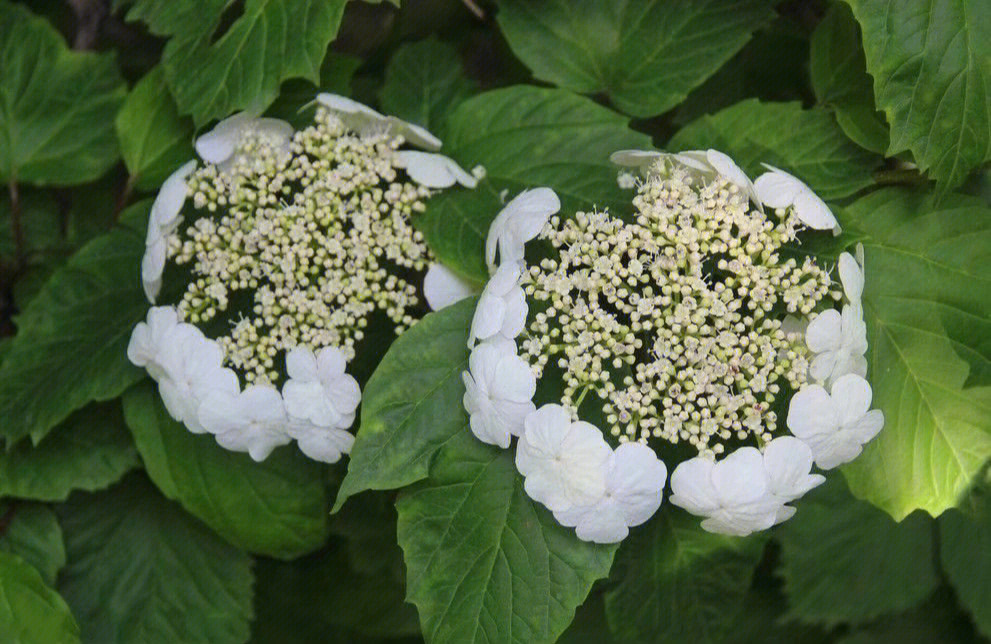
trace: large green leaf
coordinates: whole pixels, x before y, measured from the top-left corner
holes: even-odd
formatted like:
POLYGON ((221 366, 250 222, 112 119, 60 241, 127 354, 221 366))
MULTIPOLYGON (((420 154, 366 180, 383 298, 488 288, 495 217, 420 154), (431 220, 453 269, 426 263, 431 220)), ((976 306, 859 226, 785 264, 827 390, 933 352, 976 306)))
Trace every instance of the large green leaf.
POLYGON ((488 276, 483 258, 484 243, 490 223, 506 201, 525 189, 541 186, 551 187, 560 195, 564 211, 609 207, 620 213, 632 210, 630 193, 619 190, 616 182, 617 168, 609 162, 609 155, 618 149, 651 147, 650 138, 630 130, 625 118, 588 100, 563 91, 524 86, 517 86, 484 93, 463 102, 449 118, 443 151, 467 168, 482 164, 488 175, 475 190, 451 190, 431 198, 425 212, 414 220, 434 252, 451 268, 469 279, 485 282, 488 276))
POLYGON ((532 501, 524 491, 510 451, 485 446, 466 429, 437 456, 429 479, 401 493, 396 505, 399 514, 398 535, 407 566, 407 597, 418 609, 425 639, 432 644, 488 642, 526 643, 553 642, 565 630, 596 579, 607 576, 616 546, 602 546, 580 541, 571 529, 561 527, 546 509, 532 501))
POLYGON ((0 496, 4 496, 53 501, 65 500, 73 490, 95 491, 107 487, 118 480, 128 471, 139 465, 138 456, 124 423, 119 405, 115 402, 89 405, 71 416, 35 446, 25 441, 0 454, 0 496))
POLYGON ((91 401, 113 399, 141 377, 141 372, 126 359, 126 348, 133 326, 145 317, 148 305, 141 289, 139 276, 149 205, 147 201, 131 207, 122 214, 120 225, 109 233, 91 241, 59 269, 16 320, 19 330, 0 369, 0 417, 5 418, 0 435, 12 443, 30 435, 36 443, 72 412, 91 401))
POLYGON ((466 78, 456 50, 449 44, 432 39, 428 39, 400 47, 389 62, 380 95, 382 111, 426 128, 436 135, 444 137, 447 119, 455 108, 475 91, 474 84, 466 78))
POLYGON ((0 551, 0 640, 14 644, 31 644, 35 643, 66 644, 79 642, 79 629, 65 601, 53 590, 45 584, 37 570, 16 555, 0 551))
POLYGON ((984 386, 965 388, 968 379, 985 386, 991 376, 991 262, 987 261, 991 240, 991 212, 979 199, 955 195, 935 207, 929 194, 892 188, 863 197, 842 213, 841 222, 863 231, 866 258, 864 308, 870 346, 868 378, 874 390, 874 405, 885 413, 885 428, 844 471, 854 494, 874 503, 900 520, 918 508, 935 515, 956 504, 974 476, 991 455, 991 388, 984 386))
POLYGON ((991 490, 985 489, 974 495, 969 507, 964 511, 955 510, 947 512, 939 518, 941 558, 943 569, 952 584, 960 601, 970 612, 978 629, 987 637, 991 637, 991 586, 988 582, 991 577, 991 490))
POLYGON ((850 141, 838 126, 832 114, 823 108, 804 110, 798 102, 778 103, 764 103, 751 98, 712 115, 702 117, 679 131, 665 147, 673 151, 704 148, 716 148, 730 155, 753 178, 765 171, 762 162, 777 166, 799 177, 824 199, 836 199, 847 196, 873 184, 871 172, 879 163, 880 158, 850 141))
POLYGON ((853 631, 835 640, 837 644, 932 644, 979 644, 984 641, 977 636, 972 625, 955 601, 952 592, 945 586, 939 589, 925 602, 899 614, 886 616, 869 625, 853 631))
POLYGON ((57 31, 44 19, 34 15, 23 6, 0 0, 0 180, 63 185, 81 183, 97 178, 116 162, 118 154, 112 120, 126 92, 112 55, 70 51, 57 31))
POLYGON ((629 539, 622 544, 611 579, 617 580, 616 586, 607 591, 605 598, 606 613, 612 630, 622 637, 635 641, 687 642, 720 641, 729 634, 739 613, 766 541, 765 534, 742 539, 702 531, 698 518, 672 508, 666 508, 644 527, 633 530, 629 539))
POLYGON ((10 552, 22 558, 40 572, 46 584, 53 585, 58 572, 65 563, 66 557, 61 530, 56 517, 52 510, 41 504, 27 504, 15 502, 7 502, 0 510, 4 518, 5 528, 0 534, 0 551, 10 552))
POLYGON ((753 31, 772 19, 774 2, 762 0, 584 0, 580 2, 505 0, 499 4, 497 20, 513 51, 533 72, 537 78, 578 92, 607 94, 613 103, 628 114, 645 117, 662 113, 680 103, 691 89, 701 84, 749 40, 753 31))
POLYGON ((477 299, 471 298, 426 316, 395 341, 366 385, 363 395, 360 424, 350 456, 347 475, 341 485, 335 507, 339 508, 349 497, 366 490, 396 489, 427 477, 434 455, 453 437, 469 431, 468 420, 462 406, 464 390, 461 374, 467 367, 467 337, 477 299))
POLYGON ((135 187, 145 190, 157 188, 175 169, 193 157, 193 128, 191 120, 181 116, 166 84, 161 68, 157 66, 138 82, 127 97, 116 119, 115 124, 123 158, 135 187))
POLYGON ((910 149, 919 166, 946 187, 958 186, 975 166, 991 158, 991 55, 991 3, 971 0, 847 0, 861 26, 868 71, 874 79, 874 91, 878 106, 886 115, 891 129, 890 156, 910 149))
POLYGON ((150 477, 166 497, 175 500, 232 544, 250 551, 282 558, 292 558, 320 547, 327 537, 327 503, 322 465, 302 456, 294 446, 277 449, 263 463, 255 463, 247 454, 228 451, 220 447, 211 435, 195 435, 168 415, 153 383, 148 382, 129 391, 124 396, 125 416, 150 477))
POLYGON ((837 122, 849 138, 865 148, 880 154, 885 153, 889 145, 888 129, 883 115, 875 107, 871 77, 867 73, 859 26, 848 7, 842 4, 832 6, 817 27, 811 39, 810 62, 811 79, 818 100, 833 109, 837 122))
POLYGON ((784 578, 792 616, 803 621, 832 625, 843 622, 864 623, 882 615, 904 610, 920 602, 934 590, 939 582, 933 559, 932 520, 921 513, 915 514, 899 524, 877 508, 850 495, 843 481, 834 475, 831 480, 802 499, 795 516, 778 529, 777 536, 781 546, 781 573, 784 578))
POLYGON ((248 638, 253 582, 250 557, 219 539, 209 529, 158 494, 142 475, 133 475, 109 491, 97 494, 79 493, 60 509, 68 562, 60 578, 59 589, 73 610, 87 642, 243 642, 248 638))
POLYGON ((190 114, 198 125, 242 109, 263 109, 277 97, 280 83, 288 78, 303 77, 316 84, 320 81, 319 72, 328 45, 337 33, 346 0, 245 0, 242 12, 224 32, 218 33, 231 0, 137 0, 128 15, 129 20, 144 20, 154 34, 171 37, 163 53, 162 63, 166 79, 182 113, 190 114))

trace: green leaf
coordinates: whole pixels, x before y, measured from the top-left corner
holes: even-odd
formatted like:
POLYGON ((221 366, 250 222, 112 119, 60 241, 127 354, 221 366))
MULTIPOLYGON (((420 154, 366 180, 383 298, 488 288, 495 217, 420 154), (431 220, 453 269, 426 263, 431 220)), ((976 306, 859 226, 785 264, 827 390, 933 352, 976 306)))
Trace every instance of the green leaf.
MULTIPOLYGON (((25 246, 26 261, 31 265, 42 263, 65 252, 64 243, 60 236, 61 221, 59 215, 58 205, 50 191, 28 189, 19 191, 19 203, 25 246)), ((11 202, 9 194, 6 190, 0 195, 0 257, 5 262, 12 264, 16 261, 16 244, 12 230, 11 217, 11 202)))
POLYGON ((350 456, 347 474, 341 485, 335 506, 336 512, 349 497, 364 491, 400 488, 427 477, 435 455, 452 437, 471 431, 462 404, 464 389, 461 373, 467 368, 467 337, 477 299, 471 298, 429 314, 395 341, 368 382, 363 393, 360 424, 350 456))
POLYGON ((609 155, 618 149, 651 147, 649 136, 631 131, 625 118, 588 100, 563 91, 524 86, 517 86, 483 93, 463 102, 450 117, 443 151, 467 168, 482 164, 488 175, 475 190, 451 190, 431 198, 424 213, 414 220, 434 252, 446 265, 468 279, 484 282, 488 276, 483 257, 484 245, 489 225, 504 204, 500 192, 507 201, 523 190, 538 186, 549 186, 559 194, 564 212, 608 206, 621 214, 632 210, 630 193, 619 190, 616 182, 617 168, 609 162, 609 155))
POLYGON ((790 606, 790 615, 800 621, 833 625, 843 622, 861 624, 885 614, 902 611, 925 599, 939 583, 933 560, 932 520, 919 512, 900 523, 868 503, 853 499, 842 480, 834 476, 828 482, 803 498, 794 517, 779 528, 776 535, 781 545, 781 570, 790 606))
POLYGON ((449 44, 431 38, 401 46, 392 57, 386 70, 384 83, 380 95, 382 111, 426 128, 436 135, 443 137, 446 131, 447 118, 458 105, 474 93, 474 84, 466 78, 456 50, 449 44))
POLYGON ((242 13, 220 34, 229 0, 138 0, 128 14, 128 20, 144 20, 155 35, 172 36, 163 51, 162 63, 165 76, 182 114, 191 114, 198 126, 241 109, 264 109, 275 99, 282 81, 296 77, 306 78, 315 84, 320 82, 320 67, 329 44, 336 35, 346 0, 245 0, 242 13))
POLYGON ((57 31, 44 19, 36 16, 22 6, 0 0, 0 151, 0 178, 3 182, 22 181, 39 185, 52 184, 66 185, 87 182, 100 176, 114 164, 118 155, 112 120, 126 92, 112 55, 70 51, 57 31))
POLYGON ((666 508, 644 527, 632 531, 630 537, 622 544, 611 579, 619 580, 605 595, 606 613, 612 630, 622 637, 636 641, 690 642, 719 641, 730 633, 751 583, 751 579, 766 543, 766 536, 760 535, 743 539, 704 532, 697 518, 674 508, 666 508))
POLYGON ((14 644, 29 644, 41 642, 55 644, 79 643, 79 630, 65 601, 53 590, 44 583, 38 571, 18 556, 5 552, 0 552, 0 640, 14 644))
POLYGON ((207 528, 157 493, 142 475, 134 475, 106 493, 75 495, 60 511, 66 544, 68 562, 60 578, 59 589, 78 619, 86 642, 242 642, 248 639, 253 580, 250 557, 222 541, 207 528))
POLYGON ((430 643, 517 642, 554 642, 567 627, 595 580, 607 576, 616 547, 581 542, 571 529, 561 527, 548 511, 531 500, 525 493, 511 453, 481 444, 467 429, 438 455, 429 479, 401 493, 398 502, 398 537, 407 565, 407 597, 418 609, 425 639, 430 643))
POLYGON ((66 558, 61 529, 54 513, 44 505, 9 502, 3 510, 7 528, 0 534, 0 551, 9 552, 22 558, 40 572, 46 584, 54 586, 56 575, 65 563, 66 558))
POLYGON ((232 544, 249 551, 281 558, 293 558, 319 547, 327 537, 327 502, 324 486, 324 467, 302 456, 294 446, 277 449, 264 462, 256 463, 247 454, 228 451, 220 447, 210 435, 195 435, 168 415, 153 383, 148 382, 127 392, 123 399, 125 416, 150 478, 166 497, 175 500, 232 544))
POLYGON ((810 58, 811 79, 818 101, 834 110, 838 124, 848 137, 866 149, 883 155, 889 146, 888 128, 883 115, 875 107, 871 78, 866 71, 866 61, 861 44, 860 28, 849 8, 842 4, 834 4, 817 27, 811 39, 810 58))
POLYGON ((987 260, 987 249, 991 243, 991 212, 976 198, 960 196, 945 199, 937 209, 930 194, 892 188, 870 194, 850 206, 840 220, 864 233, 866 287, 864 295, 864 309, 870 347, 868 376, 874 392, 874 406, 885 413, 885 427, 858 459, 843 468, 853 494, 877 505, 899 520, 919 508, 935 516, 956 504, 975 474, 991 455, 991 386, 964 388, 969 374, 981 384, 987 384, 991 369, 991 264, 987 260))
POLYGON ((327 92, 344 95, 351 95, 350 85, 355 72, 362 64, 362 59, 334 52, 328 52, 323 61, 320 71, 319 84, 303 79, 291 79, 284 82, 275 101, 266 112, 266 115, 286 120, 299 130, 312 124, 313 111, 301 109, 312 103, 319 92, 327 92))
POLYGON ((142 190, 156 189, 177 167, 194 157, 192 120, 181 116, 166 84, 161 68, 157 66, 136 84, 127 97, 116 119, 115 124, 123 158, 135 187, 142 190))
POLYGON ((0 496, 6 496, 51 501, 65 500, 73 490, 93 491, 105 488, 117 481, 128 471, 140 465, 138 456, 124 423, 118 403, 91 404, 74 414, 35 446, 23 441, 0 455, 0 496))
POLYGON ((951 592, 944 585, 922 604, 902 613, 883 617, 874 623, 852 632, 835 641, 839 644, 890 644, 894 642, 901 644, 929 644, 936 642, 943 644, 973 644, 981 642, 967 618, 956 604, 951 592))
POLYGON ((891 128, 890 156, 910 149, 920 168, 938 180, 944 189, 958 186, 973 168, 991 158, 991 67, 991 3, 965 0, 846 0, 861 26, 868 71, 874 79, 874 91, 878 106, 884 111, 891 128))
POLYGON ((970 507, 966 511, 952 510, 945 513, 939 519, 942 568, 952 584, 958 598, 971 614, 977 627, 984 636, 991 637, 991 585, 987 584, 991 576, 991 491, 985 490, 975 494, 970 507))
POLYGON ((712 115, 702 117, 675 134, 666 147, 673 151, 704 148, 716 148, 728 154, 753 178, 764 172, 761 162, 777 166, 798 177, 812 188, 823 199, 830 200, 848 196, 874 183, 870 172, 880 163, 880 158, 850 141, 839 127, 831 113, 821 108, 804 110, 799 103, 764 103, 751 98, 712 115))
POLYGON ((0 369, 0 416, 6 419, 0 432, 11 444, 30 434, 35 444, 71 413, 91 401, 112 399, 141 378, 141 372, 126 359, 126 348, 133 326, 145 317, 148 305, 140 286, 139 270, 144 250, 144 235, 150 202, 146 201, 128 208, 122 215, 120 225, 109 233, 93 240, 81 249, 57 271, 16 320, 19 330, 0 369))
POLYGON ((626 0, 586 0, 577 4, 560 0, 531 3, 526 0, 509 0, 500 3, 497 21, 514 53, 532 70, 536 78, 582 93, 605 93, 620 110, 635 116, 645 117, 660 114, 675 106, 745 45, 755 30, 772 19, 774 2, 766 0, 673 0, 641 2, 626 0))

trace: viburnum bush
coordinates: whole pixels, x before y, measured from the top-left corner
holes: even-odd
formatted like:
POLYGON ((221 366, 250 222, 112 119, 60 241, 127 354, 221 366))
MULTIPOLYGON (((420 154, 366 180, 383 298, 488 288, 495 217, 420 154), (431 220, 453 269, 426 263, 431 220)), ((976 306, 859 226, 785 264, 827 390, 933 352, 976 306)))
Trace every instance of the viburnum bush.
POLYGON ((431 642, 976 642, 991 639, 991 23, 991 4, 974 0, 351 0, 0 0, 0 428, 0 642, 431 642))

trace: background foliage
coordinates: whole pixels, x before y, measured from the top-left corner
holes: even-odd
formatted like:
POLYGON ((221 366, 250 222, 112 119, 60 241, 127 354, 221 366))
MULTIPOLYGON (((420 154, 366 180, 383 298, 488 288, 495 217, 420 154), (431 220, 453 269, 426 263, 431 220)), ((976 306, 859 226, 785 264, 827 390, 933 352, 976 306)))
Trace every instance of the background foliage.
POLYGON ((991 123, 991 3, 968 0, 393 0, 0 0, 0 368, 0 640, 16 642, 693 642, 969 642, 991 637, 991 123), (703 533, 695 520, 669 505, 618 547, 583 544, 524 494, 509 455, 472 440, 459 399, 473 299, 429 316, 394 343, 380 364, 362 366, 363 402, 352 459, 328 468, 283 447, 261 465, 187 431, 168 416, 148 380, 123 355, 131 330, 147 309, 138 274, 148 208, 162 180, 192 155, 194 135, 235 111, 255 109, 299 123, 298 109, 319 90, 343 93, 432 130, 459 164, 488 170, 477 190, 441 193, 416 222, 437 256, 464 277, 481 283, 487 276, 481 252, 489 223, 507 196, 539 184, 555 188, 567 211, 594 207, 627 210, 607 155, 617 149, 718 147, 754 174, 767 161, 800 175, 831 204, 844 228, 843 237, 800 249, 829 261, 854 241, 865 244, 871 380, 887 426, 861 457, 801 502, 795 518, 771 532, 740 540, 703 533))

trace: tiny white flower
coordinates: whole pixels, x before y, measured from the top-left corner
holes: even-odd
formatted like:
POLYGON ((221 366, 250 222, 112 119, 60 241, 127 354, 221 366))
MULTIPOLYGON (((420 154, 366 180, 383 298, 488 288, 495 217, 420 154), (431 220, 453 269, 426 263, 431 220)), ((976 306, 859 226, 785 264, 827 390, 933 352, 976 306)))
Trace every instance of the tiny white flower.
POLYGON ((770 171, 758 177, 754 184, 759 201, 772 208, 784 208, 793 207, 798 218, 810 228, 820 230, 838 230, 839 226, 835 217, 823 200, 814 193, 804 182, 784 171, 767 164, 762 164, 770 171))
POLYGON ((821 385, 806 385, 791 398, 786 424, 794 435, 809 445, 817 465, 823 469, 830 469, 853 460, 860 454, 864 445, 875 437, 883 427, 884 419, 882 410, 870 410, 872 391, 868 382, 858 375, 848 374, 836 379, 829 394, 821 385))
POLYGON ((289 378, 283 386, 282 390, 287 412, 292 419, 309 421, 320 427, 334 427, 345 429, 353 423, 361 395, 357 381, 345 371, 346 361, 343 353, 337 347, 324 347, 315 356, 313 351, 303 346, 296 346, 287 354, 286 363, 289 378))
POLYGON ((525 417, 536 409, 532 401, 536 386, 536 378, 527 363, 517 355, 515 344, 511 341, 498 336, 476 346, 469 357, 469 371, 463 372, 462 376, 466 391, 463 397, 463 404, 469 415, 472 432, 484 442, 506 448, 510 445, 511 436, 522 434, 525 417))
POLYGON ((626 172, 620 172, 617 176, 617 183, 619 188, 626 190, 636 188, 636 177, 632 173, 626 172))
POLYGON ((136 325, 132 333, 127 349, 127 357, 136 366, 145 368, 156 382, 165 374, 160 358, 164 353, 172 350, 166 343, 172 331, 180 324, 176 310, 171 306, 150 307, 146 317, 146 322, 141 322, 136 325))
POLYGON ((437 150, 441 148, 442 142, 436 137, 424 128, 391 116, 386 116, 350 98, 330 93, 319 93, 316 98, 317 102, 332 111, 343 121, 346 126, 361 135, 388 130, 405 138, 407 142, 416 147, 428 150, 437 150))
POLYGON ((424 277, 423 289, 425 298, 431 310, 436 311, 446 307, 475 294, 477 290, 473 284, 462 278, 440 263, 431 263, 424 277))
POLYGON ((490 272, 495 270, 497 249, 502 264, 520 261, 524 258, 525 243, 536 237, 553 214, 557 213, 561 206, 559 198, 551 188, 537 188, 522 192, 507 204, 497 215, 490 226, 486 242, 486 261, 490 272))
POLYGON ((240 112, 218 122, 213 129, 197 138, 195 145, 196 151, 203 160, 222 167, 232 161, 242 138, 250 132, 255 134, 274 147, 288 149, 288 144, 293 134, 293 129, 290 124, 279 119, 260 117, 248 112, 240 112))
POLYGON ((158 379, 159 391, 167 410, 173 418, 184 423, 193 434, 206 432, 199 419, 199 408, 202 401, 213 392, 235 394, 239 391, 238 378, 232 370, 222 367, 223 351, 217 342, 208 339, 194 326, 187 324, 179 324, 166 334, 163 343, 163 351, 158 359, 162 367, 162 376, 158 379))
POLYGON ((840 279, 847 301, 853 304, 858 304, 861 302, 865 281, 862 265, 850 253, 842 253, 839 258, 838 265, 838 271, 840 279))
POLYGON ((574 507, 592 504, 605 493, 605 469, 612 452, 598 428, 584 421, 573 422, 568 412, 560 405, 548 404, 529 414, 524 421, 524 431, 517 445, 516 458, 517 468, 524 477, 524 489, 529 496, 556 513, 567 511, 574 507))
POLYGON ((863 318, 862 308, 859 303, 843 306, 842 314, 834 309, 827 310, 811 320, 806 330, 806 343, 809 349, 816 354, 810 365, 809 373, 812 378, 821 382, 831 382, 843 375, 851 373, 865 377, 867 370, 867 362, 864 355, 867 349, 866 328, 863 318))
POLYGON ((795 508, 785 504, 799 498, 812 489, 825 481, 825 476, 810 473, 813 462, 812 450, 804 441, 789 436, 782 436, 772 440, 764 447, 763 460, 769 483, 769 494, 780 503, 774 522, 779 523, 791 517, 795 512, 795 508))
POLYGON ((436 189, 447 188, 457 183, 468 188, 475 188, 478 180, 471 174, 462 169, 455 161, 441 154, 425 152, 414 150, 400 150, 395 153, 396 166, 405 169, 410 178, 424 187, 436 189))
POLYGON ((487 170, 483 165, 479 164, 472 168, 471 173, 474 178, 479 181, 483 180, 487 175, 487 170))
POLYGON ((354 435, 344 428, 336 427, 320 427, 308 421, 291 421, 288 427, 289 435, 296 440, 299 448, 306 456, 314 460, 327 463, 336 463, 342 455, 350 452, 355 439, 354 435))
POLYGON ((218 444, 231 451, 248 452, 252 459, 260 462, 267 458, 275 447, 289 443, 291 439, 287 432, 288 420, 281 395, 275 388, 267 385, 249 385, 242 391, 235 393, 213 391, 205 397, 199 408, 200 423, 208 432, 214 435, 218 444))
POLYGON ((146 248, 142 263, 142 282, 146 296, 153 304, 161 288, 161 278, 165 265, 167 245, 166 240, 179 224, 180 220, 179 216, 188 194, 188 187, 184 179, 195 170, 197 162, 193 160, 183 165, 165 180, 151 208, 146 236, 146 248))
POLYGON ((574 506, 570 509, 557 512, 553 515, 563 525, 576 528, 576 534, 582 540, 600 543, 615 543, 627 537, 630 528, 644 523, 657 511, 662 501, 662 493, 667 474, 666 467, 651 448, 639 442, 625 442, 613 451, 605 465, 605 487, 603 495, 590 505, 574 506))
POLYGON ((718 462, 699 456, 680 463, 675 469, 671 477, 672 494, 669 498, 670 502, 696 515, 707 517, 702 522, 703 529, 712 532, 741 536, 769 528, 776 522, 782 502, 771 493, 770 483, 761 452, 754 447, 740 447, 718 462))
POLYGON ((517 337, 524 329, 528 308, 523 290, 520 285, 521 267, 517 261, 501 265, 484 288, 476 307, 471 326, 468 343, 469 349, 478 340, 485 340, 499 335, 511 340, 517 337))

